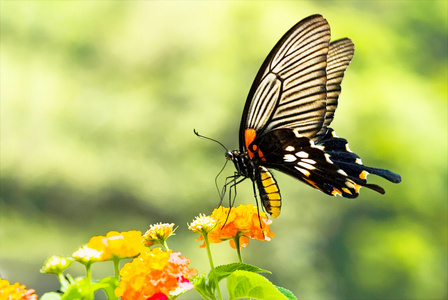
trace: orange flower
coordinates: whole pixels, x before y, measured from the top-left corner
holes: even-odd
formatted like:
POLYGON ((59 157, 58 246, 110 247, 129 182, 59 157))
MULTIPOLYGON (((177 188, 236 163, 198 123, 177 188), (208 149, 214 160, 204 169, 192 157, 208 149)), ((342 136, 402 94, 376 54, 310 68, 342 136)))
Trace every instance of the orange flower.
POLYGON ((12 285, 10 284, 8 280, 2 279, 0 277, 0 299, 3 300, 9 299, 20 300, 37 300, 37 296, 34 289, 31 289, 27 290, 25 285, 21 285, 17 282, 12 285))
POLYGON ((88 247, 95 250, 101 253, 98 261, 103 261, 133 257, 137 256, 140 252, 144 251, 144 247, 141 244, 141 240, 142 236, 140 231, 134 231, 122 232, 118 232, 114 231, 108 232, 106 236, 93 236, 87 244, 87 248, 88 247))
POLYGON ((157 223, 159 224, 151 225, 150 227, 143 236, 143 244, 148 247, 157 244, 165 245, 165 241, 172 235, 174 234, 175 229, 173 229, 174 223, 157 223))
MULTIPOLYGON (((272 221, 268 219, 265 213, 257 210, 256 206, 249 204, 231 208, 219 207, 213 211, 210 217, 214 219, 218 220, 218 225, 211 231, 210 231, 208 236, 211 243, 218 243, 230 239, 230 245, 236 249, 235 238, 239 238, 240 249, 248 246, 249 239, 255 239, 263 241, 268 241, 273 237, 275 237, 274 233, 270 231, 270 225, 272 221)), ((198 239, 203 241, 203 235, 198 239)), ((204 247, 205 245, 200 246, 204 247)))
POLYGON ((185 284, 186 278, 190 278, 197 274, 197 270, 187 268, 191 260, 180 256, 179 252, 172 253, 172 250, 163 252, 160 248, 156 248, 143 253, 130 263, 125 264, 120 271, 121 278, 118 288, 114 291, 117 297, 121 296, 123 300, 132 299, 140 300, 155 299, 163 299, 159 297, 163 295, 167 296, 171 293, 178 292, 180 287, 184 291, 193 288, 192 284, 185 284))

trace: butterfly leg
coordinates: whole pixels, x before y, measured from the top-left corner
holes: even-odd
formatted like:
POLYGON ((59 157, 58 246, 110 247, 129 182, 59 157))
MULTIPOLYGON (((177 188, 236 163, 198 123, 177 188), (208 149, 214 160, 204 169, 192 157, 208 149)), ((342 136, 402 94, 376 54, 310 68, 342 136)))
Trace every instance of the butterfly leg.
MULTIPOLYGON (((253 187, 254 196, 256 203, 258 216, 260 228, 260 229, 264 228, 262 226, 261 220, 259 206, 260 208, 257 196, 256 186, 255 185, 255 181, 252 181, 253 187)), ((264 233, 263 231, 263 235, 264 237, 264 233)))

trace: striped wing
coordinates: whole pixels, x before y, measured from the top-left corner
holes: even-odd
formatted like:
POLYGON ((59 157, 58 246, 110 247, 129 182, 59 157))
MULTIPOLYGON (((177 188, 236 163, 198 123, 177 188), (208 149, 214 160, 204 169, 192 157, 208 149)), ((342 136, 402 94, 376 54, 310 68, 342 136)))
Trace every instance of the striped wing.
POLYGON ((244 151, 245 143, 245 130, 249 128, 254 129, 257 135, 263 134, 265 132, 283 128, 294 129, 304 136, 311 137, 320 131, 325 121, 327 94, 327 56, 330 46, 330 28, 328 22, 320 15, 313 15, 301 21, 288 31, 275 46, 265 60, 252 85, 243 113, 240 129, 240 148, 244 151))
POLYGON ((320 137, 325 134, 334 117, 334 115, 338 102, 338 98, 341 92, 341 84, 344 74, 352 59, 354 54, 354 44, 349 38, 345 38, 343 39, 331 42, 329 48, 327 64, 327 94, 326 111, 324 123, 317 135, 320 137))

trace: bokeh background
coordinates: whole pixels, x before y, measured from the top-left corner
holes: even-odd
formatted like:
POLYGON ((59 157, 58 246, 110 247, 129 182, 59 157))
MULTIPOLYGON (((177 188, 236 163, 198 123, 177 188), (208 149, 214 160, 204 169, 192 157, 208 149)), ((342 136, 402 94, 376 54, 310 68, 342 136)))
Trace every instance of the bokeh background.
MULTIPOLYGON (((388 192, 383 196, 364 188, 357 199, 331 198, 283 174, 275 173, 284 199, 282 215, 271 226, 277 237, 270 242, 251 241, 243 255, 246 262, 272 271, 267 277, 276 284, 289 289, 302 299, 447 299, 447 81, 448 1, 247 1, 193 2, 165 1, 1 1, 1 202, 0 277, 37 289, 38 295, 58 289, 57 277, 38 273, 43 261, 52 254, 70 254, 94 235, 104 235, 109 231, 145 230, 155 222, 173 222, 180 226, 169 246, 193 260, 191 265, 203 273, 209 269, 205 252, 185 225, 200 213, 209 214, 219 203, 213 180, 225 162, 224 151, 219 145, 198 139, 193 133, 194 127, 202 134, 218 139, 230 149, 237 149, 239 121, 248 90, 262 61, 281 36, 299 20, 314 13, 324 14, 331 26, 333 39, 350 37, 356 45, 355 56, 346 74, 333 128, 339 135, 348 139, 352 150, 361 156, 366 165, 390 169, 402 175, 403 181, 396 185, 371 175, 369 181, 382 185, 388 192)), ((227 243, 213 245, 217 265, 236 261, 236 254, 227 243)), ((238 188, 237 203, 253 203, 251 182, 244 182, 238 188)), ((93 267, 94 278, 111 274, 113 264, 93 267)), ((83 275, 83 269, 74 265, 68 270, 73 276, 83 275)), ((229 165, 220 180, 233 173, 233 166, 229 165)), ((186 293, 181 299, 198 299, 194 293, 186 293)))

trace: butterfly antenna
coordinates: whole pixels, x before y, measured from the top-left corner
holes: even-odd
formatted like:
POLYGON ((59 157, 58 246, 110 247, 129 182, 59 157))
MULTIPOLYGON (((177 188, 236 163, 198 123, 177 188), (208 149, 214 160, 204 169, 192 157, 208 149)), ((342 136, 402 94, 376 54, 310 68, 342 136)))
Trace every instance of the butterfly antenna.
POLYGON ((200 135, 194 128, 194 133, 200 138, 207 140, 209 140, 217 143, 223 147, 227 152, 229 150, 220 142, 214 139, 200 135))

